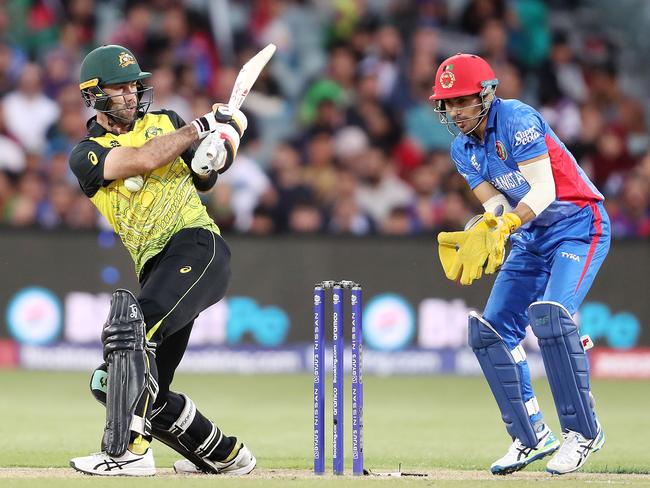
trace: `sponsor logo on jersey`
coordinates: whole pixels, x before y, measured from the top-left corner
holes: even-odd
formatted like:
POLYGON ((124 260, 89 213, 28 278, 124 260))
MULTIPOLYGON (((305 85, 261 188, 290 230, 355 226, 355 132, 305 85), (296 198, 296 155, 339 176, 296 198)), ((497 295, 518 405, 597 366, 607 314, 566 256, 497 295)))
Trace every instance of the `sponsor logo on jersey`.
POLYGON ((116 140, 111 140, 110 142, 110 146, 113 147, 119 147, 122 145, 116 140))
POLYGON ((523 131, 517 131, 514 136, 515 138, 515 146, 525 145, 538 139, 541 135, 533 126, 523 131))
POLYGON ((192 270, 191 266, 185 266, 181 268, 180 267, 179 271, 181 274, 185 274, 191 271, 192 270))
POLYGON ((511 190, 518 187, 526 182, 525 178, 517 171, 514 171, 495 177, 491 179, 491 183, 499 190, 511 190))
POLYGON ((496 153, 499 158, 504 161, 508 158, 505 146, 501 141, 497 140, 495 146, 496 153))

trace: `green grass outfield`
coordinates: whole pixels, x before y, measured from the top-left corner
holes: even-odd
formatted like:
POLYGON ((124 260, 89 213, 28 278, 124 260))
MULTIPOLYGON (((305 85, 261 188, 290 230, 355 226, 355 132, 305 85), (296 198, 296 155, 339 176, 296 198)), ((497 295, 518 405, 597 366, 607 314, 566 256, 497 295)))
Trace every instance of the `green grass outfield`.
MULTIPOLYGON (((310 376, 259 376, 177 375, 174 388, 190 395, 202 411, 218 423, 226 433, 241 436, 258 458, 258 469, 248 478, 193 476, 178 477, 168 469, 177 457, 174 452, 157 443, 153 446, 161 476, 144 479, 109 479, 79 475, 67 468, 69 458, 97 451, 103 427, 104 409, 92 399, 87 387, 88 375, 75 373, 32 372, 0 370, 0 487, 24 487, 45 486, 49 488, 86 486, 189 487, 220 486, 289 487, 312 486, 443 486, 466 487, 497 483, 513 486, 650 486, 650 382, 598 381, 593 385, 598 411, 607 439, 604 449, 590 458, 582 474, 553 478, 543 472, 544 462, 537 462, 523 472, 504 478, 491 476, 487 471, 491 462, 505 452, 509 442, 488 388, 482 378, 434 377, 365 377, 364 441, 366 466, 375 471, 396 471, 400 462, 404 471, 428 472, 427 478, 318 477, 312 476, 312 389, 310 376)), ((535 384, 538 397, 551 427, 559 434, 558 423, 546 383, 541 380, 535 384)), ((347 471, 350 471, 349 386, 345 390, 347 471)), ((326 430, 327 468, 331 471, 331 421, 326 430)))

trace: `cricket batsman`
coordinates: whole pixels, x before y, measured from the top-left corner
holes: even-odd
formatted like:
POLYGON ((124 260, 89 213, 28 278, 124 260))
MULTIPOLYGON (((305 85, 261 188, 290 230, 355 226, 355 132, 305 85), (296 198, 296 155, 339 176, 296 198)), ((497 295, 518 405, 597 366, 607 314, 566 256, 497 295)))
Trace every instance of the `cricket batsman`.
POLYGON ((175 462, 174 469, 178 473, 248 474, 255 468, 256 460, 249 449, 237 438, 226 434, 201 413, 188 395, 169 389, 174 373, 184 354, 194 321, 198 315, 225 295, 230 277, 230 251, 218 228, 208 215, 196 192, 212 189, 219 174, 227 170, 233 162, 247 123, 246 115, 223 104, 215 104, 212 111, 187 124, 173 111, 148 112, 154 90, 143 83, 152 73, 142 71, 136 59, 127 48, 115 44, 96 48, 86 56, 81 65, 80 90, 85 103, 96 111, 96 116, 88 120, 88 135, 72 150, 69 163, 82 189, 118 234, 134 261, 141 289, 137 294, 120 288, 114 292, 102 334, 104 363, 92 374, 90 387, 94 396, 106 406, 106 421, 100 453, 72 459, 70 463, 75 470, 94 475, 150 476, 157 472, 150 443, 154 437, 180 453, 185 459, 175 462), (208 146, 218 148, 213 158, 207 158, 208 146), (192 144, 201 142, 195 152, 192 144))
POLYGON ((533 461, 552 455, 547 464, 547 472, 561 474, 577 471, 604 443, 604 433, 594 411, 594 400, 590 390, 589 365, 574 316, 593 282, 610 246, 610 225, 601 194, 589 180, 568 150, 537 111, 518 100, 501 100, 495 94, 498 82, 489 64, 479 56, 459 53, 445 60, 438 68, 431 98, 441 121, 452 133, 457 132, 451 148, 451 156, 457 168, 485 209, 485 213, 471 221, 464 231, 439 233, 438 238, 440 259, 447 278, 468 286, 483 275, 500 270, 482 315, 474 312, 469 313, 469 344, 475 353, 500 410, 506 429, 513 441, 506 454, 491 465, 492 473, 505 475, 522 469, 533 461), (562 430, 562 445, 545 423, 532 388, 525 352, 520 343, 529 324, 538 341, 562 430), (505 243, 509 240, 513 246, 504 263, 505 243))

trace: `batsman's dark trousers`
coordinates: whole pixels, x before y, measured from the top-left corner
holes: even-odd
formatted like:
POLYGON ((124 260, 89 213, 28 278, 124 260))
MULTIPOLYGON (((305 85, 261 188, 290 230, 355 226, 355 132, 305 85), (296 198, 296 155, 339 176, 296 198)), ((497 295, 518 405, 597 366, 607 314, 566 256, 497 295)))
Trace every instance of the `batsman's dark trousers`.
POLYGON ((141 289, 138 300, 144 315, 147 331, 147 338, 156 344, 156 367, 152 369, 152 374, 157 375, 159 391, 154 408, 165 401, 175 372, 183 356, 187 346, 194 321, 201 312, 223 298, 226 292, 230 277, 230 251, 225 241, 218 235, 209 230, 201 228, 182 229, 171 239, 160 253, 147 261, 141 273, 140 280, 141 289))

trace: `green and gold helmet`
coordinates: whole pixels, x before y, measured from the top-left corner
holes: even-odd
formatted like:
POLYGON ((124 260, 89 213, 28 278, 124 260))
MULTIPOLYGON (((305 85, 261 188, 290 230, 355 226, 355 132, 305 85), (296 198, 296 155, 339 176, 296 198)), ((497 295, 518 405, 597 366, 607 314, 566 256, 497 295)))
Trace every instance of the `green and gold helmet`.
POLYGON ((85 103, 96 110, 111 115, 110 105, 110 98, 102 88, 108 85, 126 83, 137 80, 138 112, 147 110, 152 101, 153 87, 144 87, 142 80, 151 76, 151 73, 142 71, 136 59, 130 50, 122 46, 116 45, 106 45, 97 48, 87 54, 81 65, 80 76, 80 89, 85 103))

